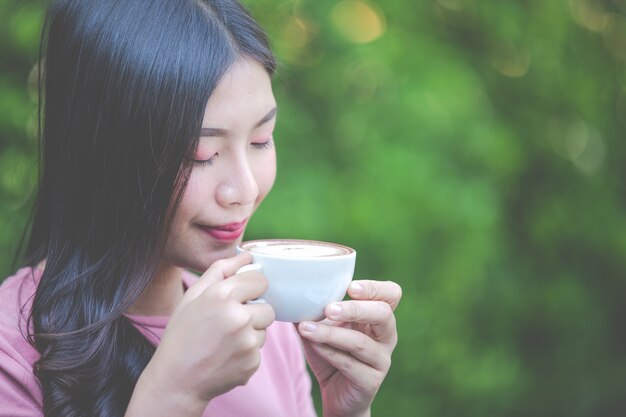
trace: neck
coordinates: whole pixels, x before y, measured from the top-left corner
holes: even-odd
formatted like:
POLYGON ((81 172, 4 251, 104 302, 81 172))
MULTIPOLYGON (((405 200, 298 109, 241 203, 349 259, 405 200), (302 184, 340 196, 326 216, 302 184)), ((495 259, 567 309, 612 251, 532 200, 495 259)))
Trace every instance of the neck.
POLYGON ((165 267, 160 267, 148 286, 130 308, 128 312, 135 315, 150 316, 170 316, 178 305, 182 299, 184 292, 182 277, 182 269, 171 266, 165 267))

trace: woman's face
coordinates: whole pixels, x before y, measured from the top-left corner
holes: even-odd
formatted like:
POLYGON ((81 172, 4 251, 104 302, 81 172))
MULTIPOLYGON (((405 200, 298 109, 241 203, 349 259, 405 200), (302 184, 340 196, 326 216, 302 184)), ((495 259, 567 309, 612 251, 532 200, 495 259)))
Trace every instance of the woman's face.
POLYGON ((242 59, 234 64, 220 81, 207 104, 202 125, 203 129, 194 158, 194 163, 188 183, 174 219, 166 246, 164 259, 168 266, 184 267, 201 272, 208 268, 215 260, 235 255, 235 246, 240 242, 248 221, 272 187, 276 174, 276 158, 273 139, 276 105, 269 76, 263 67, 254 60, 242 59))

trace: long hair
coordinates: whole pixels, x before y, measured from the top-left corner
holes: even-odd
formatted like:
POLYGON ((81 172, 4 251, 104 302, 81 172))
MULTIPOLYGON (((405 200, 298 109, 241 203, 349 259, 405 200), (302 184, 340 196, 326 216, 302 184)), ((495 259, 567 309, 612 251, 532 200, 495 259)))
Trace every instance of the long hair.
POLYGON ((153 354, 155 349, 123 315, 148 285, 156 270, 173 217, 191 169, 190 157, 196 148, 206 103, 220 79, 238 57, 253 58, 272 74, 276 65, 265 34, 237 0, 53 0, 49 7, 42 33, 42 70, 40 80, 40 100, 43 104, 39 184, 25 257, 31 267, 45 259, 45 270, 36 291, 29 319, 33 329, 28 338, 41 355, 33 370, 41 383, 45 416, 123 416, 138 378, 153 354))

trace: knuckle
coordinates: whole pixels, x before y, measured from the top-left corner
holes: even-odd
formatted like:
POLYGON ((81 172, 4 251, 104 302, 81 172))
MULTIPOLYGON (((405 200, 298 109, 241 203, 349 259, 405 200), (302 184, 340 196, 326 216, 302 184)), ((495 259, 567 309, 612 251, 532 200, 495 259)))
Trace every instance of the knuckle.
POLYGON ((386 355, 383 359, 382 362, 382 369, 384 370, 385 374, 390 369, 392 361, 391 362, 391 357, 386 355))
POLYGON ((358 333, 355 339, 354 344, 354 349, 355 353, 361 354, 365 353, 368 349, 370 344, 369 343, 369 339, 366 335, 362 333, 358 333))
POLYGON ((256 370, 254 369, 244 370, 242 377, 242 381, 241 381, 240 385, 246 385, 254 374, 256 370))
POLYGON ((346 308, 348 314, 352 319, 357 320, 363 318, 363 309, 360 303, 347 303, 346 308))
POLYGON ((374 393, 378 390, 380 386, 382 381, 381 377, 377 374, 376 377, 369 378, 365 378, 364 382, 366 391, 371 392, 369 393, 374 393))
POLYGON ((361 317, 362 311, 361 307, 358 302, 352 301, 344 301, 341 306, 343 312, 342 316, 350 320, 357 320, 361 317))
POLYGON ((260 352, 255 355, 254 360, 252 364, 252 371, 253 373, 257 371, 260 366, 261 362, 261 357, 260 352))
MULTIPOLYGON (((245 311, 241 308, 238 308, 239 313, 237 317, 236 325, 238 329, 245 329, 251 326, 252 316, 245 311)), ((237 306, 240 307, 240 305, 237 306)))
POLYGON ((243 338, 241 342, 241 348, 243 351, 248 353, 253 352, 258 348, 258 339, 252 333, 248 332, 243 338))
POLYGON ((220 301, 225 301, 231 298, 233 294, 234 289, 232 285, 226 281, 222 281, 224 282, 221 282, 217 285, 215 285, 215 297, 220 301))
POLYGON ((390 305, 384 302, 379 302, 378 304, 377 302, 377 307, 382 321, 388 321, 393 315, 393 311, 390 305))
POLYGON ((245 313, 240 307, 240 305, 235 305, 230 309, 230 312, 225 316, 229 318, 230 322, 230 326, 234 334, 241 331, 249 325, 251 319, 250 315, 245 313))
POLYGON ((255 354, 251 365, 251 374, 253 374, 259 369, 261 362, 261 357, 260 352, 257 352, 256 356, 255 354))
POLYGON ((259 341, 259 348, 263 347, 264 343, 265 345, 266 337, 266 332, 265 330, 261 330, 260 332, 259 330, 259 337, 258 335, 259 341))
POLYGON ((376 283, 372 281, 368 281, 366 288, 366 295, 367 293, 369 299, 377 299, 379 296, 379 288, 377 284, 376 286, 376 283))
POLYGON ((232 357, 242 362, 244 368, 247 368, 249 362, 251 357, 258 351, 257 340, 256 338, 251 338, 246 336, 242 336, 237 339, 237 343, 236 347, 232 353, 232 357))
POLYGON ((396 348, 397 344, 397 338, 393 338, 395 339, 388 343, 388 348, 392 351, 396 348))

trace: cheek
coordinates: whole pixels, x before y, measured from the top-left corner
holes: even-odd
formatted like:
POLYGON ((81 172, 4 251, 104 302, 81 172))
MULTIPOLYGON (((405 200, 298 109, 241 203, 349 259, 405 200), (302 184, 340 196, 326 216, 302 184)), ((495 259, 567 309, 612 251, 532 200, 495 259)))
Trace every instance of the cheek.
POLYGON ((202 204, 206 203, 207 199, 205 194, 209 191, 210 185, 202 176, 202 170, 193 170, 190 176, 186 187, 180 202, 175 220, 185 221, 195 216, 202 208, 202 204))

